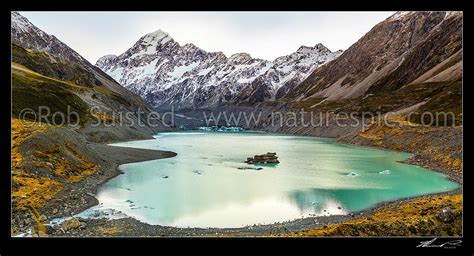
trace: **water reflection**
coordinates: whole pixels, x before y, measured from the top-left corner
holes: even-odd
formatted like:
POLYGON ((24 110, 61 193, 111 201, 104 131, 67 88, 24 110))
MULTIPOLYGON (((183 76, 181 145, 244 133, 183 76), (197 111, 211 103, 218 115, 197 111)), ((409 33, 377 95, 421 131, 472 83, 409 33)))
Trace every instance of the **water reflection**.
POLYGON ((107 207, 119 210, 142 221, 154 224, 177 226, 210 227, 234 227, 288 220, 313 215, 341 214, 370 207, 379 202, 417 195, 455 189, 458 185, 445 179, 443 175, 413 166, 396 162, 406 158, 409 154, 348 146, 335 143, 328 139, 257 133, 179 133, 163 133, 155 140, 138 141, 115 144, 121 146, 155 149, 171 150, 179 154, 175 157, 166 159, 121 165, 124 174, 117 177, 105 184, 98 192, 98 199, 107 207), (258 166, 245 164, 247 157, 268 152, 277 152, 280 163, 273 166, 262 165, 258 166))

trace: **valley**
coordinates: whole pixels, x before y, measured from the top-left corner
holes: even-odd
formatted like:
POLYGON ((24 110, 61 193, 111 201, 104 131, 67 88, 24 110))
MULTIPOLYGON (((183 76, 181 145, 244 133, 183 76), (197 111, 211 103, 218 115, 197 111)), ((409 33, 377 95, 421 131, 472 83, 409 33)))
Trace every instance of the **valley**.
POLYGON ((121 55, 105 55, 93 65, 57 38, 42 31, 17 12, 12 12, 12 235, 49 236, 375 236, 462 235, 463 138, 462 77, 462 12, 399 12, 376 25, 346 50, 332 51, 319 42, 314 47, 302 46, 294 52, 271 61, 255 58, 246 53, 237 53, 228 57, 221 52, 208 52, 190 43, 181 45, 162 29, 145 35, 121 55), (275 169, 238 170, 247 156, 277 151, 281 161, 275 169), (53 115, 35 123, 37 115, 30 112, 25 115, 24 109, 37 110, 46 105, 51 112, 78 113, 70 116, 73 125, 63 123, 64 119, 53 115), (321 200, 322 194, 338 203, 333 210, 323 207, 315 213, 311 202, 321 200), (329 189, 348 189, 354 196, 349 200, 338 192, 328 195, 320 191, 322 183, 335 185, 329 189), (214 125, 221 127, 238 127, 240 132, 203 132, 196 129, 214 125), (274 200, 270 197, 301 190, 307 191, 294 200, 274 200), (216 118, 223 113, 230 115, 259 115, 256 120, 216 118), (126 200, 162 210, 156 213, 148 208, 133 210, 127 208, 126 200), (376 186, 393 188, 364 195, 372 202, 363 204, 364 197, 358 189, 381 189, 376 186), (83 218, 81 214, 104 214, 103 209, 113 210, 111 216, 83 218), (153 194, 157 202, 142 198, 135 190, 153 194), (439 217, 439 213, 447 208, 453 212, 448 221, 439 217), (172 116, 158 115, 154 124, 147 122, 147 115, 168 113, 172 116), (383 170, 389 170, 390 185, 380 178, 383 170), (303 162, 319 167, 304 174, 303 162), (127 124, 115 117, 125 112, 130 114, 127 124), (405 193, 394 188, 403 184, 414 190, 405 193), (360 177, 336 176, 342 172, 355 173, 360 177), (304 125, 308 120, 325 123, 317 126, 304 125), (188 201, 184 195, 191 193, 201 197, 188 201), (289 210, 278 214, 267 211, 276 208, 289 210), (234 172, 247 172, 246 178, 238 178, 234 172), (227 155, 224 162, 212 158, 218 155, 227 155), (47 224, 58 219, 65 221, 55 226, 47 224), (196 183, 195 179, 207 180, 206 186, 196 183), (222 216, 232 216, 233 225, 222 216), (264 197, 272 207, 264 208, 264 197), (434 189, 436 183, 447 189, 434 189), (205 221, 223 220, 220 224, 205 221), (219 190, 221 201, 214 192, 219 190), (351 200, 361 204, 357 208, 351 200), (347 146, 355 151, 344 151, 347 146), (115 214, 127 216, 112 218, 115 214), (189 185, 184 193, 183 184, 189 185), (262 179, 259 175, 271 175, 262 179))

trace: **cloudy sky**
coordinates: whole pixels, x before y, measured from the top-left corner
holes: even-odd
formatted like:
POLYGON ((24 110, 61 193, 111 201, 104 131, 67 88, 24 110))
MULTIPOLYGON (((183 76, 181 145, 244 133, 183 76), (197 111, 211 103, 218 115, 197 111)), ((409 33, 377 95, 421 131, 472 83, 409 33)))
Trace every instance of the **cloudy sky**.
POLYGON ((320 42, 333 51, 341 49, 345 50, 371 29, 376 24, 394 13, 392 12, 66 12, 65 12, 20 12, 34 24, 46 32, 55 36, 93 63, 100 57, 107 54, 121 54, 129 48, 143 35, 160 29, 167 32, 180 44, 192 43, 207 51, 221 51, 228 56, 235 53, 246 52, 254 57, 272 60, 280 56, 289 54, 297 50, 302 45, 313 46, 320 42))

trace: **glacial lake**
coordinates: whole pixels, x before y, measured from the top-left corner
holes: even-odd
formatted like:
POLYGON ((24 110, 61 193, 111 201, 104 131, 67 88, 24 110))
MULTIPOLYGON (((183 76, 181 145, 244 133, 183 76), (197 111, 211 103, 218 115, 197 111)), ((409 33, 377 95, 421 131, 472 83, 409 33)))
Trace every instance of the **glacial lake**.
POLYGON ((177 157, 136 163, 125 164, 118 167, 125 173, 110 180, 98 190, 97 197, 104 207, 117 210, 146 223, 179 227, 239 227, 257 224, 267 224, 311 216, 342 214, 371 207, 380 202, 457 189, 459 185, 446 179, 444 175, 416 166, 396 162, 409 158, 411 154, 358 147, 336 143, 332 139, 247 132, 234 133, 226 132, 175 132, 158 134, 154 140, 148 140, 111 144, 117 146, 174 151, 177 157), (275 166, 256 166, 243 163, 248 157, 268 152, 277 152, 280 163, 275 166))

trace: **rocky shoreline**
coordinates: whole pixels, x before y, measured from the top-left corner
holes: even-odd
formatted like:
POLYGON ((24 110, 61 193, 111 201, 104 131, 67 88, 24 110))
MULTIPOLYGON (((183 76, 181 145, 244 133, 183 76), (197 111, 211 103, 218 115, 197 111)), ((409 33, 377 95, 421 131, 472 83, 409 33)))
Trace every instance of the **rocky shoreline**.
MULTIPOLYGON (((142 149, 110 146, 104 144, 87 142, 88 146, 98 153, 102 159, 108 159, 102 162, 96 172, 83 180, 75 184, 66 184, 63 189, 40 210, 44 223, 57 218, 69 217, 84 211, 100 203, 95 197, 98 188, 103 184, 122 173, 118 168, 119 165, 128 163, 145 161, 166 158, 176 156, 176 153, 167 151, 142 149)), ((34 224, 29 221, 22 223, 18 221, 25 231, 34 224)), ((18 218, 30 219, 25 214, 18 214, 18 218)))
POLYGON ((90 199, 82 207, 80 206, 72 212, 72 215, 76 214, 98 204, 98 200, 93 196, 97 191, 100 186, 117 176, 124 173, 118 169, 118 166, 124 164, 167 158, 176 156, 178 154, 168 151, 154 150, 109 146, 104 144, 92 143, 90 146, 100 153, 104 158, 109 160, 101 169, 104 171, 102 179, 95 179, 91 176, 85 184, 81 186, 85 189, 79 192, 85 193, 90 199))

